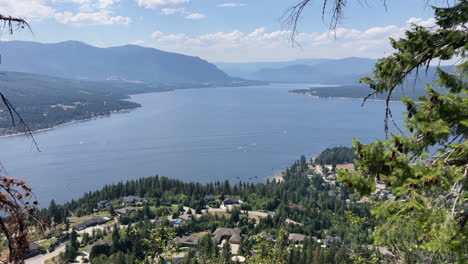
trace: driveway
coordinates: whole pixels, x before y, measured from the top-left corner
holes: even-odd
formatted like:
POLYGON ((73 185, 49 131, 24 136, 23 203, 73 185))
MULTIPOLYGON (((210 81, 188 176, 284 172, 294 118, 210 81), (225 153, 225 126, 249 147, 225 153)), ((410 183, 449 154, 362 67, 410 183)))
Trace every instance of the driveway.
POLYGON ((52 252, 44 254, 41 254, 32 258, 25 260, 25 264, 42 264, 47 260, 51 258, 59 255, 60 253, 65 251, 65 245, 68 243, 64 243, 58 247, 52 252))

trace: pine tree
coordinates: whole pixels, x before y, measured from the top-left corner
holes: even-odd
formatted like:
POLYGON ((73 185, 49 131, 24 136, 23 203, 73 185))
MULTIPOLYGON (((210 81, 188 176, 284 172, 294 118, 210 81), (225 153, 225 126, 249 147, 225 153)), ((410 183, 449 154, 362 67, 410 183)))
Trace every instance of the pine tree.
POLYGON ((461 0, 451 7, 445 8, 434 8, 436 25, 431 28, 413 25, 400 40, 391 39, 391 44, 396 51, 393 55, 379 60, 375 66, 373 76, 361 80, 366 83, 377 93, 387 93, 386 130, 392 117, 388 102, 394 89, 403 82, 408 75, 422 67, 429 67, 433 61, 445 61, 457 58, 460 63, 454 70, 437 69, 438 79, 435 83, 439 88, 427 83, 425 96, 415 102, 404 96, 403 101, 407 108, 405 123, 406 132, 393 133, 389 139, 378 141, 365 145, 356 140, 354 144, 358 157, 356 172, 339 171, 339 179, 354 189, 361 195, 370 195, 375 189, 376 180, 386 182, 388 189, 398 197, 393 200, 377 202, 373 212, 380 224, 376 231, 376 243, 390 247, 397 255, 397 261, 409 263, 429 262, 433 263, 462 262, 468 258, 468 239, 466 203, 468 196, 467 188, 468 156, 468 87, 467 83, 468 71, 467 53, 468 45, 468 0, 461 0))
POLYGON ((231 246, 229 242, 227 241, 224 242, 222 249, 222 256, 223 262, 224 264, 228 264, 231 263, 231 255, 232 257, 231 250, 231 246))

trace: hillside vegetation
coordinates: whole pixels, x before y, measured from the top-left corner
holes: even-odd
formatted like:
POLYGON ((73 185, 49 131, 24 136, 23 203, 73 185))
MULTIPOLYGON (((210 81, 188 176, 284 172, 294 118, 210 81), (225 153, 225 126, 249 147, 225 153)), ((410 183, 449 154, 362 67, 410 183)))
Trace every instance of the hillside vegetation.
MULTIPOLYGON (((2 92, 9 100, 31 129, 34 130, 52 127, 66 122, 91 118, 98 116, 111 114, 111 112, 135 108, 141 105, 125 100, 129 98, 129 94, 166 91, 171 88, 164 88, 140 83, 118 82, 95 82, 64 79, 25 73, 8 72, 0 76, 0 88, 2 92)), ((5 104, 0 105, 0 134, 8 134, 25 131, 24 127, 18 124, 16 118, 16 126, 13 126, 9 112, 5 104)))

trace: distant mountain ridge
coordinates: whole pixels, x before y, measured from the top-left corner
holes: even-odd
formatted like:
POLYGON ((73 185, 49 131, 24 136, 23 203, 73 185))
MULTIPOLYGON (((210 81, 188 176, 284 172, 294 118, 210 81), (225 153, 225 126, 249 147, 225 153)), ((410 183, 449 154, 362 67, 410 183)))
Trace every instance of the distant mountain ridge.
POLYGON ((2 57, 2 63, 0 70, 33 73, 71 79, 84 79, 96 81, 107 80, 115 80, 138 81, 158 83, 194 83, 227 82, 239 80, 231 77, 214 65, 200 58, 174 53, 167 52, 152 48, 130 45, 105 48, 99 48, 77 41, 71 41, 49 44, 21 41, 1 41, 0 50, 2 57))
POLYGON ((367 58, 350 57, 341 59, 303 59, 291 61, 281 62, 245 63, 217 63, 218 67, 225 71, 230 75, 245 78, 273 82, 295 82, 324 83, 349 84, 355 84, 359 78, 363 77, 371 73, 376 60, 367 58))
POLYGON ((279 68, 286 67, 298 64, 313 65, 332 60, 332 59, 319 58, 317 59, 300 59, 288 61, 268 62, 249 62, 241 63, 219 62, 213 63, 222 70, 231 76, 239 77, 244 78, 251 78, 253 73, 266 68, 279 68))

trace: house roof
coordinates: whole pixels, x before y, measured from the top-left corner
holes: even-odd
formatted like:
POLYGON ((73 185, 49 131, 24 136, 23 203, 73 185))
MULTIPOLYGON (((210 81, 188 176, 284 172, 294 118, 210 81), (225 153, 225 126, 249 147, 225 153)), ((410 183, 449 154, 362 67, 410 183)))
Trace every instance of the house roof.
POLYGON ((229 239, 229 242, 234 244, 238 244, 242 241, 241 234, 241 230, 238 228, 217 228, 213 234, 213 237, 215 241, 219 244, 223 239, 229 239))
POLYGON ((199 238, 195 236, 191 235, 189 236, 176 237, 175 241, 180 244, 185 245, 197 245, 199 240, 199 238))
POLYGON ((185 214, 180 215, 179 218, 185 221, 191 220, 193 217, 193 215, 184 213, 185 214))
POLYGON ((302 234, 295 233, 291 233, 290 235, 289 233, 288 240, 297 242, 301 242, 305 240, 306 236, 302 234))
POLYGON ((143 202, 144 200, 144 199, 138 196, 126 196, 128 197, 124 197, 123 200, 124 203, 130 203, 139 202, 143 202))
POLYGON ((31 251, 38 250, 42 247, 37 243, 33 242, 29 242, 28 246, 28 250, 31 251))
POLYGON ((119 214, 126 214, 133 211, 136 211, 137 209, 136 207, 129 206, 122 208, 115 210, 115 212, 117 212, 119 214))
POLYGON ((106 223, 107 222, 110 220, 109 218, 97 217, 93 218, 92 218, 82 223, 80 223, 74 226, 75 229, 78 230, 82 230, 88 227, 89 227, 106 223))
POLYGON ((231 197, 229 198, 224 199, 223 203, 226 204, 239 204, 239 200, 237 198, 231 197))

